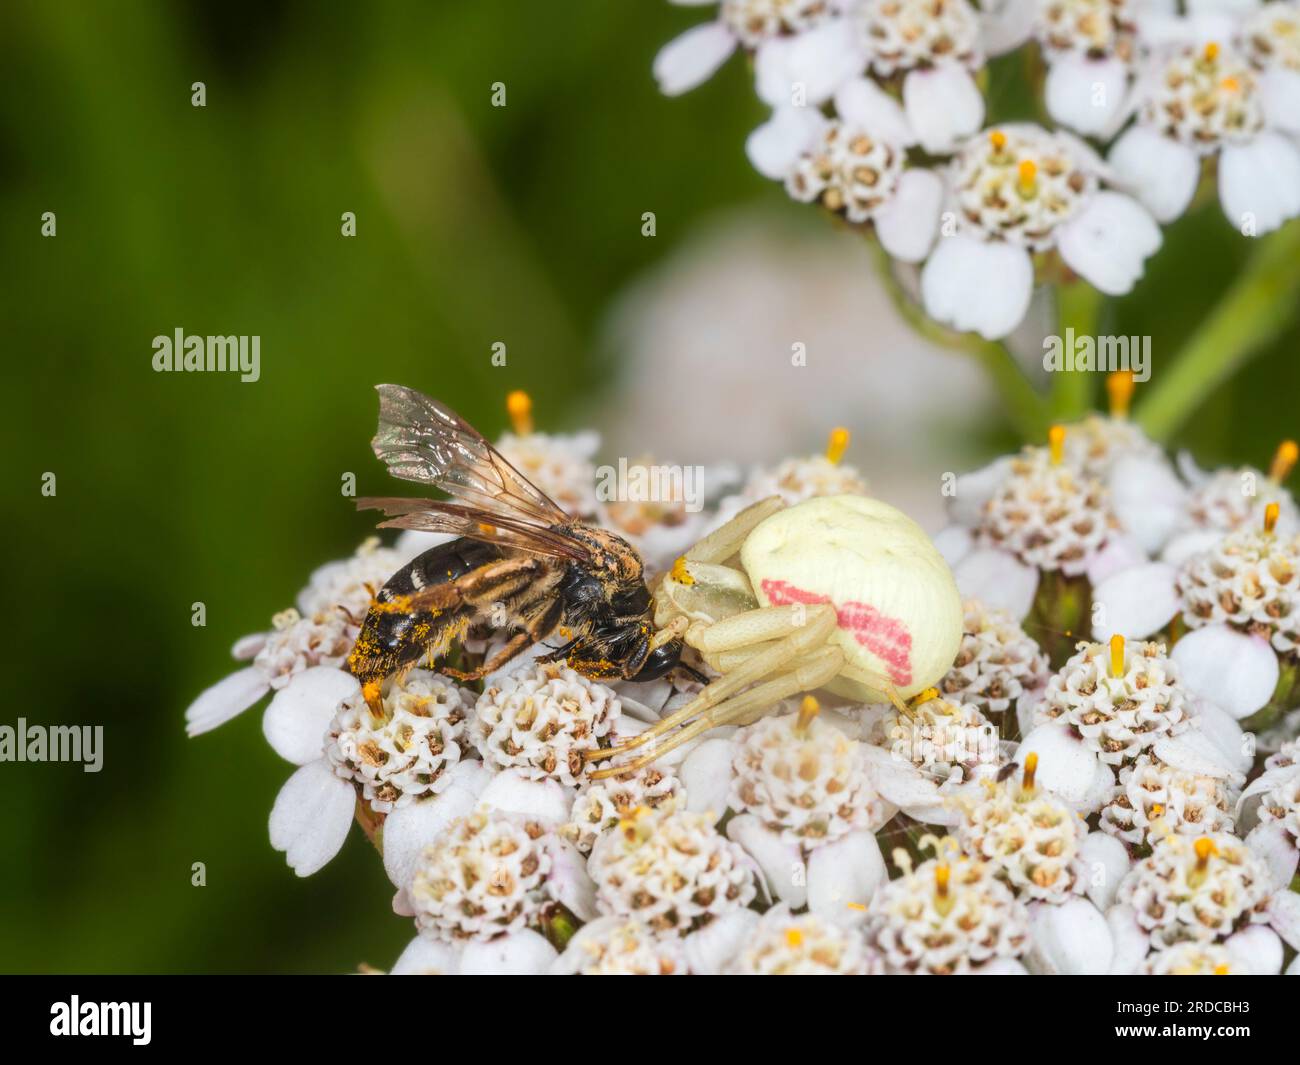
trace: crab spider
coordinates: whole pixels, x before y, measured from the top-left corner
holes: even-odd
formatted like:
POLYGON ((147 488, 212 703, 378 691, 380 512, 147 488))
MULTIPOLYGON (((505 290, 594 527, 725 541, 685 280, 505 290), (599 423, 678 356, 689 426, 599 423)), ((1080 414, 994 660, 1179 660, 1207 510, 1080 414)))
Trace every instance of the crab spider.
POLYGON ((919 526, 893 507, 866 497, 845 495, 812 499, 788 507, 776 496, 752 505, 692 547, 664 578, 656 591, 655 622, 662 638, 682 638, 720 675, 686 705, 622 745, 588 752, 591 761, 625 756, 648 746, 638 757, 589 774, 598 778, 628 774, 715 726, 750 722, 787 697, 824 687, 860 701, 891 701, 905 710, 905 699, 937 682, 950 667, 960 645, 963 622, 961 600, 949 569, 919 526))

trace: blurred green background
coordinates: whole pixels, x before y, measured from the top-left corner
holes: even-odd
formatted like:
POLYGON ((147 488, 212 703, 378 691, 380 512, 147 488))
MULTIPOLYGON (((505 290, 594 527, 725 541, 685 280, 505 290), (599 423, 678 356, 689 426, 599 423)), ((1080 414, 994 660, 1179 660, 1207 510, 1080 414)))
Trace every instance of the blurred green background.
MULTIPOLYGON (((531 390, 542 425, 575 429, 573 411, 609 386, 610 352, 601 351, 602 315, 622 285, 663 258, 713 211, 757 201, 794 226, 827 224, 750 170, 743 138, 764 116, 740 59, 686 98, 660 98, 649 72, 657 48, 711 10, 674 8, 658 0, 479 0, 450 3, 7 3, 0 10, 0 227, 4 240, 4 433, 8 708, 0 720, 105 725, 105 769, 0 763, 0 971, 339 971, 364 961, 387 967, 411 935, 410 923, 389 913, 390 886, 364 838, 354 831, 341 856, 310 880, 297 880, 266 841, 266 814, 290 769, 263 742, 257 711, 195 741, 185 740, 181 713, 194 695, 232 669, 228 647, 288 604, 316 564, 349 553, 372 525, 340 493, 340 477, 354 471, 362 492, 391 488, 369 452, 377 381, 400 381, 439 395, 492 435, 502 427, 501 399, 511 387, 531 390), (153 373, 151 339, 175 330, 262 336, 262 377, 153 373), (508 368, 491 367, 493 342, 508 344, 508 368), (657 212, 658 236, 641 236, 641 213, 657 212), (340 236, 342 212, 357 213, 358 236, 340 236), (44 211, 57 213, 57 238, 39 234, 44 211), (192 82, 206 82, 207 107, 191 107, 192 82), (191 887, 191 863, 206 863, 207 887, 191 887), (506 84, 507 107, 489 106, 493 82, 506 84), (193 602, 207 603, 207 627, 190 625, 193 602), (40 495, 44 472, 57 474, 57 496, 40 495)), ((1136 296, 1119 304, 1108 332, 1155 334, 1158 367, 1232 278, 1249 250, 1212 205, 1174 225, 1136 296)), ((1266 463, 1279 436, 1297 433, 1292 400, 1300 383, 1295 326, 1191 418, 1179 435, 1203 460, 1266 463)), ((708 403, 681 381, 662 382, 685 419, 708 403)), ((1010 439, 994 424, 986 445, 1010 439)))

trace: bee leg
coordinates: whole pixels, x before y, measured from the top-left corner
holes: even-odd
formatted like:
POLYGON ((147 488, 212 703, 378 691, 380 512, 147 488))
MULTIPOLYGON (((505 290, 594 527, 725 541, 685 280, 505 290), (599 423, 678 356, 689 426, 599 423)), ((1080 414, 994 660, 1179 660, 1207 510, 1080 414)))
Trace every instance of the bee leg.
POLYGON ((552 603, 544 610, 528 620, 524 629, 516 634, 494 655, 474 670, 460 671, 439 666, 439 671, 463 682, 475 681, 501 668, 533 644, 538 642, 557 624, 560 614, 559 603, 552 603))

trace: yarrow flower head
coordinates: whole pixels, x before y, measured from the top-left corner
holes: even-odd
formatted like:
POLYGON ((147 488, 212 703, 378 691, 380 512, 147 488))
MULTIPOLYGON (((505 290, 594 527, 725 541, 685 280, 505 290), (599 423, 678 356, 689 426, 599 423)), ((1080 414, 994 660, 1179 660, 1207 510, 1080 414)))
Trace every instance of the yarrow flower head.
POLYGON ((553 973, 571 975, 688 975, 688 963, 681 939, 677 937, 660 935, 638 920, 621 916, 611 915, 598 918, 584 925, 569 941, 563 953, 551 969, 553 973))
POLYGON ((443 790, 450 781, 448 770, 460 761, 464 747, 465 720, 470 712, 470 699, 460 688, 439 675, 425 670, 414 670, 392 686, 383 700, 387 718, 376 723, 360 691, 345 699, 334 718, 326 741, 325 754, 338 775, 356 782, 375 811, 386 813, 443 790))
POLYGON ((587 869, 597 889, 597 904, 602 912, 636 918, 658 932, 688 933, 720 916, 747 906, 757 894, 753 869, 740 848, 717 832, 710 820, 702 814, 663 808, 657 811, 639 810, 631 813, 618 830, 601 834, 593 848, 587 869))
POLYGON ((1021 899, 1059 903, 1084 890, 1086 870, 1079 856, 1079 844, 1088 829, 1077 813, 1034 786, 1037 754, 1028 754, 1022 779, 1012 778, 1001 784, 990 783, 983 800, 967 803, 957 836, 963 851, 971 857, 988 865, 1021 899))
POLYGON ((1293 654, 1300 642, 1300 535, 1278 536, 1273 528, 1277 518, 1277 504, 1273 504, 1266 518, 1267 528, 1241 530, 1226 537, 1218 546, 1189 559, 1178 576, 1178 587, 1183 599, 1183 619, 1190 628, 1222 623, 1269 640, 1280 654, 1293 654))
POLYGON ((763 915, 748 939, 729 964, 728 972, 740 975, 873 975, 883 973, 883 962, 879 955, 867 945, 860 930, 831 922, 813 913, 792 915, 785 905, 777 905, 763 915))
POLYGON ((1059 720, 1072 726, 1105 764, 1118 765, 1134 761, 1163 737, 1179 734, 1189 726, 1188 699, 1177 680, 1177 669, 1165 653, 1164 645, 1126 641, 1116 636, 1109 646, 1080 642, 1077 653, 1049 680, 1045 695, 1036 712, 1040 719, 1059 720))
POLYGON ((1266 869, 1243 842, 1225 833, 1214 833, 1192 838, 1172 834, 1155 843, 1151 855, 1133 867, 1120 884, 1116 901, 1134 908, 1139 925, 1150 934, 1154 946, 1171 947, 1185 940, 1206 943, 1221 940, 1245 924, 1267 920, 1265 913, 1271 890, 1266 869))
POLYGON ((1029 946, 1028 912, 989 866, 962 857, 951 863, 935 857, 880 888, 867 908, 867 939, 883 956, 890 973, 928 973, 938 975, 969 972, 974 967, 991 960, 1018 957, 1029 946))
POLYGON ((1222 944, 1194 942, 1183 942, 1168 949, 1152 953, 1143 963, 1143 972, 1147 975, 1251 975, 1251 970, 1230 950, 1222 944))
POLYGON ((731 790, 731 808, 752 815, 786 842, 813 848, 865 827, 874 827, 888 818, 884 803, 876 793, 856 742, 816 716, 816 700, 808 697, 799 715, 768 716, 741 731, 733 758, 734 775, 731 790))
POLYGON ((1049 675, 1048 661, 1035 642, 1003 611, 985 607, 979 600, 968 599, 964 605, 964 631, 961 646, 951 669, 939 684, 940 691, 948 699, 975 707, 984 714, 1002 714, 1027 692, 1035 692, 1045 684, 1049 675))
POLYGON ((1122 113, 1137 52, 1139 3, 1134 0, 1044 0, 1036 5, 1035 33, 1050 67, 1044 89, 1049 114, 1057 121, 1085 135, 1108 136, 1122 113))
POLYGON ((538 922, 549 899, 545 886, 552 859, 539 841, 546 831, 542 825, 496 811, 479 811, 449 826, 426 852, 408 889, 419 929, 434 938, 486 940, 516 931, 538 922))
POLYGON ((1112 531, 1113 518, 1108 508, 1108 495, 1103 485, 1059 459, 1055 443, 1052 448, 1028 448, 1011 463, 1008 475, 986 505, 977 531, 981 539, 1016 555, 1022 561, 1045 571, 1060 570, 1071 576, 1084 572, 1090 560, 1104 547, 1112 531))
POLYGON ((631 813, 640 809, 651 809, 684 796, 684 790, 673 767, 650 764, 624 776, 584 782, 575 797, 568 821, 560 832, 582 852, 588 854, 601 834, 617 828, 631 813))
POLYGON ((359 624, 364 617, 375 594, 409 558, 394 547, 383 546, 378 537, 370 537, 348 558, 324 564, 312 573, 306 586, 297 597, 297 607, 302 616, 311 617, 328 612, 340 612, 359 624))
POLYGON ((1300 847, 1300 772, 1294 772, 1283 776, 1264 796, 1258 808, 1258 816, 1262 823, 1280 823, 1291 838, 1295 846, 1300 847))
POLYGON ((502 768, 514 768, 530 779, 551 778, 569 786, 577 784, 585 771, 584 753, 599 747, 601 739, 608 735, 621 711, 620 701, 611 690, 559 664, 541 664, 532 670, 508 674, 487 687, 477 702, 471 726, 472 739, 486 762, 502 768))
POLYGON ((1183 463, 1192 486, 1186 505, 1188 523, 1195 531, 1233 532, 1244 528, 1261 529, 1270 505, 1276 503, 1278 510, 1275 527, 1279 533, 1288 534, 1300 531, 1300 513, 1291 494, 1281 485, 1295 464, 1300 450, 1294 441, 1286 440, 1279 444, 1268 474, 1249 466, 1221 469, 1208 474, 1201 471, 1189 460, 1183 463))
MULTIPOLYGON (((1187 41, 1181 45, 1154 49, 1137 81, 1137 122, 1112 147, 1108 161, 1162 223, 1179 217, 1191 202, 1199 177, 1202 157, 1217 157, 1219 196, 1223 212, 1233 226, 1252 236, 1265 234, 1300 213, 1300 149, 1278 124, 1294 105, 1293 91, 1273 78, 1262 78, 1248 54, 1242 54, 1228 41, 1187 41)), ((1257 64, 1261 58, 1258 47, 1251 48, 1257 64)))
POLYGON ((1170 833, 1192 837, 1234 830, 1231 812, 1235 797, 1229 785, 1222 777, 1200 774, 1176 768, 1145 752, 1131 764, 1122 768, 1113 794, 1100 812, 1100 829, 1131 845, 1151 845, 1170 833))
POLYGON ((497 451, 529 480, 571 515, 585 517, 595 515, 597 508, 595 487, 596 471, 592 459, 600 443, 599 436, 591 431, 570 436, 537 432, 533 425, 531 400, 526 393, 517 391, 507 396, 507 409, 514 430, 503 434, 496 442, 497 451))
POLYGON ((922 298, 930 316, 957 329, 976 331, 990 340, 1006 336, 1018 326, 1028 310, 1034 282, 1033 254, 1055 249, 1069 267, 1107 295, 1128 293, 1141 275, 1144 262, 1162 244, 1158 226, 1145 209, 1128 195, 1105 188, 1107 172, 1101 160, 1080 141, 1066 134, 1026 124, 1006 124, 970 138, 957 152, 948 169, 949 205, 956 231, 939 239, 922 272, 922 298))

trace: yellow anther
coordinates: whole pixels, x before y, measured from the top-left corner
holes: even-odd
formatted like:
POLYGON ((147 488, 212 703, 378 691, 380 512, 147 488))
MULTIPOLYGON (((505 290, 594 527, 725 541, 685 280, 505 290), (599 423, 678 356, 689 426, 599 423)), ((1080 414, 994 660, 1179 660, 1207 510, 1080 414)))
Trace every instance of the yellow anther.
POLYGON ((785 933, 785 938, 788 946, 792 948, 799 948, 803 942, 803 934, 800 929, 791 927, 787 929, 785 933))
POLYGON ((1119 419, 1126 418, 1129 412, 1135 385, 1134 377, 1132 371, 1113 371, 1107 376, 1106 384, 1109 400, 1109 406, 1112 417, 1119 419))
POLYGON ((1279 483, 1286 479, 1296 464, 1297 460, 1300 456, 1300 448, 1294 440, 1287 439, 1281 442, 1276 451, 1270 469, 1269 477, 1273 481, 1279 483))
POLYGON ((1110 673, 1112 677, 1117 678, 1122 677, 1125 672, 1125 641, 1123 636, 1115 633, 1110 640, 1110 673))
POLYGON ((516 390, 509 393, 506 400, 506 407, 515 433, 522 436, 532 433, 533 429, 532 410, 532 402, 530 396, 522 390, 516 390))
POLYGON ((1035 162, 1026 159, 1021 161, 1018 165, 1018 175, 1019 183, 1022 189, 1029 190, 1033 188, 1035 184, 1037 171, 1037 166, 1035 162))
POLYGON ((1037 752, 1031 752, 1027 754, 1024 762, 1022 780, 1022 787, 1025 792, 1033 791, 1035 786, 1035 777, 1039 759, 1037 752))
POLYGON ((1264 531, 1270 534, 1274 532, 1279 518, 1280 510, 1279 502, 1274 501, 1266 504, 1264 518, 1264 531))
POLYGON ((1064 444, 1066 432, 1064 425, 1057 424, 1050 427, 1048 435, 1051 461, 1052 465, 1058 465, 1062 462, 1064 454, 1064 444))
POLYGON ((916 707, 940 697, 940 693, 938 688, 933 686, 924 689, 913 697, 909 702, 911 707, 916 707))
POLYGON ((1207 866, 1210 857, 1219 854, 1218 849, 1213 839, 1207 836, 1196 839, 1194 849, 1197 856, 1198 868, 1203 869, 1207 866))
POLYGON ((1228 975, 1230 972, 1230 966, 1226 963, 1219 963, 1214 967, 1213 974, 1216 975, 1228 975))
POLYGON ((992 147, 996 152, 1000 152, 1004 150, 1006 146, 1007 140, 1005 133, 1000 130, 992 130, 989 135, 990 142, 992 147))
POLYGON ((1149 816, 1153 818, 1158 818, 1164 815, 1164 806, 1160 803, 1153 803, 1150 809, 1149 816))
POLYGON ((1237 78, 1229 76, 1223 79, 1220 83, 1220 88, 1226 92, 1235 92, 1240 88, 1240 84, 1237 78))
POLYGON ((949 889, 951 871, 949 865, 945 862, 941 862, 935 867, 934 878, 935 876, 936 905, 940 912, 945 912, 951 905, 949 889))
POLYGON ((1206 42, 1203 53, 1204 59, 1207 63, 1212 63, 1216 61, 1220 52, 1220 47, 1218 43, 1214 41, 1206 42))
POLYGON ((850 434, 848 429, 844 427, 835 427, 830 432, 824 456, 833 464, 838 464, 842 459, 847 449, 850 439, 850 434))
POLYGON ((796 721, 796 731, 801 733, 805 732, 820 712, 820 705, 817 699, 811 695, 804 695, 796 721))
POLYGON ((867 909, 866 905, 858 902, 849 902, 847 904, 848 908, 858 911, 864 911, 867 909))
POLYGON ((670 579, 680 584, 687 585, 692 585, 696 582, 687 569, 687 561, 684 556, 680 556, 675 561, 670 571, 670 579))

